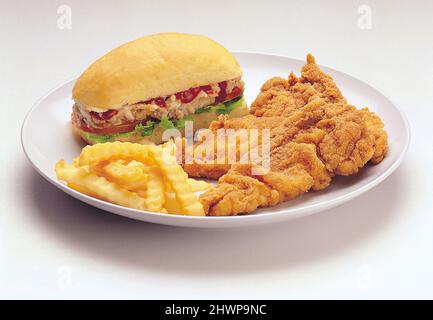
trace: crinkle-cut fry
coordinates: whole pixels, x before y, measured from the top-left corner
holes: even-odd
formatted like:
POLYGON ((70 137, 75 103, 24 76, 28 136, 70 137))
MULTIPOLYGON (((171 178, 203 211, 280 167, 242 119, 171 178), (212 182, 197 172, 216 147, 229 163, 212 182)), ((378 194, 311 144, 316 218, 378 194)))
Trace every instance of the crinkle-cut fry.
POLYGON ((79 166, 88 165, 93 165, 103 161, 109 161, 122 159, 125 160, 131 159, 146 163, 149 161, 149 150, 153 147, 149 145, 144 145, 136 143, 122 142, 117 141, 113 142, 102 143, 91 145, 84 147, 79 157, 79 166))
POLYGON ((147 194, 146 190, 142 189, 138 189, 133 191, 134 192, 138 195, 143 198, 146 198, 146 194, 147 194))
POLYGON ((173 156, 169 156, 164 152, 163 148, 156 148, 150 151, 160 168, 160 169, 169 183, 178 200, 182 207, 182 213, 188 215, 204 216, 205 215, 203 207, 192 190, 191 186, 187 183, 187 179, 181 166, 176 162, 176 158, 173 156))
POLYGON ((89 195, 94 196, 92 192, 86 188, 82 186, 77 185, 72 183, 67 183, 68 186, 73 189, 81 193, 89 195))
POLYGON ((181 210, 181 206, 176 197, 176 194, 173 192, 167 192, 166 190, 165 197, 165 201, 164 206, 167 211, 167 213, 174 214, 182 214, 181 210))
POLYGON ((146 194, 144 205, 145 209, 151 211, 158 212, 162 212, 163 207, 165 199, 164 194, 164 185, 162 177, 160 173, 156 170, 151 170, 148 175, 149 175, 147 182, 145 196, 146 194))
POLYGON ((78 168, 73 165, 67 164, 62 160, 56 164, 56 173, 58 178, 79 189, 85 191, 91 190, 89 195, 123 206, 136 209, 143 210, 145 200, 135 193, 122 188, 102 177, 96 175, 96 174, 82 168, 78 168))
POLYGON ((129 190, 140 189, 145 189, 148 177, 148 173, 144 173, 147 171, 142 163, 130 163, 126 165, 121 163, 122 162, 115 161, 107 163, 102 167, 102 171, 108 180, 112 181, 124 187, 129 190))
POLYGON ((201 180, 197 180, 189 178, 188 177, 187 182, 191 187, 193 192, 203 191, 209 189, 211 186, 211 184, 201 180))
POLYGON ((74 167, 79 167, 79 157, 75 157, 72 161, 72 165, 76 166, 74 167))
POLYGON ((149 172, 149 166, 147 166, 143 163, 135 160, 132 160, 127 163, 124 160, 124 165, 125 163, 127 167, 132 168, 139 168, 144 172, 149 172))

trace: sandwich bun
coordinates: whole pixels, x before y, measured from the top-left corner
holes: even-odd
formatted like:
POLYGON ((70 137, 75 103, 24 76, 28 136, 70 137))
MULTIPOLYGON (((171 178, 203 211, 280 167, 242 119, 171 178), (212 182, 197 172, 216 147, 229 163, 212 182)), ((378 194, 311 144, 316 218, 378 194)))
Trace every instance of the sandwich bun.
POLYGON ((91 111, 101 112, 110 109, 118 109, 126 105, 149 100, 149 99, 172 94, 196 87, 233 79, 242 75, 241 68, 232 54, 218 43, 204 36, 179 33, 162 33, 143 37, 123 45, 113 50, 92 64, 77 80, 72 93, 73 99, 83 107, 91 111))

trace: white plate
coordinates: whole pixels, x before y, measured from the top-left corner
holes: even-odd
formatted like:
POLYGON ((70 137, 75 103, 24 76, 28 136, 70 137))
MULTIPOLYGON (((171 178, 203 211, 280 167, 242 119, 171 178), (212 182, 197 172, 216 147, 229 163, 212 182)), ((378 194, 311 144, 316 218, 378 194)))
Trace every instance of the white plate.
MULTIPOLYGON (((79 154, 83 145, 73 134, 70 127, 70 116, 72 104, 71 92, 75 79, 68 82, 53 90, 39 100, 31 109, 24 121, 21 135, 23 148, 28 158, 37 171, 52 184, 81 201, 110 212, 137 220, 169 225, 195 227, 230 227, 262 224, 297 218, 328 209, 348 201, 372 188, 391 174, 400 164, 408 147, 410 136, 409 126, 405 117, 397 107, 381 93, 369 85, 346 74, 323 66, 324 71, 332 75, 350 103, 360 107, 368 106, 371 110, 379 114, 385 124, 389 137, 389 153, 382 163, 376 166, 368 165, 358 174, 348 177, 336 177, 327 189, 317 192, 310 192, 296 199, 271 208, 261 209, 250 215, 230 217, 195 217, 147 212, 122 207, 84 195, 66 186, 55 177, 54 164, 60 159, 70 160, 79 154)), ((241 52, 235 54, 244 71, 244 80, 246 84, 246 97, 248 102, 253 101, 257 94, 262 83, 271 77, 279 75, 285 77, 293 70, 298 74, 305 61, 265 54, 241 52)))

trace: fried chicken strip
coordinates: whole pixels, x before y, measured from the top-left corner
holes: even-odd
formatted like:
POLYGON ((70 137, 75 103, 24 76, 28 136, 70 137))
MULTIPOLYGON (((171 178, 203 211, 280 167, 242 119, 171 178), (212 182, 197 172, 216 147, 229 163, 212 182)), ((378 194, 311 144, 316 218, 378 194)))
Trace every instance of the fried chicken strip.
POLYGON ((262 86, 261 91, 251 107, 251 115, 235 119, 228 119, 222 116, 209 127, 214 133, 219 129, 270 129, 270 171, 262 175, 252 174, 255 163, 230 165, 228 159, 223 159, 222 164, 205 164, 199 160, 184 167, 189 175, 216 178, 220 177, 218 185, 202 195, 200 199, 208 215, 232 215, 248 213, 260 207, 272 206, 278 203, 292 199, 312 189, 319 190, 328 186, 334 175, 349 175, 357 173, 367 162, 379 163, 387 153, 387 136, 380 118, 366 108, 360 110, 348 104, 331 77, 319 69, 312 56, 308 55, 306 64, 302 69, 301 77, 297 78, 292 72, 287 79, 273 77, 262 86))
POLYGON ((233 165, 227 174, 220 179, 218 186, 201 196, 200 199, 208 215, 232 215, 245 212, 251 212, 260 207, 272 206, 284 201, 289 200, 306 192, 316 184, 318 188, 323 188, 328 185, 331 179, 323 163, 317 157, 314 146, 301 143, 290 143, 271 151, 271 167, 269 172, 263 175, 254 175, 252 171, 253 164, 241 165, 233 165))
POLYGON ((270 79, 264 83, 258 96, 252 104, 250 113, 259 117, 280 116, 287 116, 296 109, 304 106, 313 100, 321 98, 327 102, 336 103, 347 103, 334 81, 332 77, 323 72, 317 65, 313 56, 309 53, 307 56, 307 63, 301 70, 301 77, 297 78, 295 74, 291 73, 287 79, 276 77, 270 79))
MULTIPOLYGON (((305 108, 309 103, 318 99, 320 104, 327 103, 324 117, 328 119, 345 112, 350 112, 357 117, 360 117, 367 127, 367 135, 372 136, 374 143, 374 154, 371 159, 372 163, 376 164, 383 160, 388 149, 387 136, 383 123, 379 117, 366 108, 359 110, 355 107, 348 104, 335 83, 332 77, 323 72, 317 65, 313 56, 310 54, 307 55, 307 63, 303 66, 300 79, 291 73, 287 80, 282 78, 273 78, 265 82, 258 96, 251 106, 251 114, 261 117, 280 116, 290 116, 296 111, 301 110, 307 113, 309 108, 305 108)), ((352 174, 354 170, 342 170, 341 174, 352 174)))

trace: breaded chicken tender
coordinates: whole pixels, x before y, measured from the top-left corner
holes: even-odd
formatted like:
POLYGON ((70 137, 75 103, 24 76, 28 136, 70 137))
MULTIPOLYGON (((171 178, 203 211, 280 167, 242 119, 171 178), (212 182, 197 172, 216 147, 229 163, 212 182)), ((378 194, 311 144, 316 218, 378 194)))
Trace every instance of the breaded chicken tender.
MULTIPOLYGON (((275 77, 264 83, 258 96, 251 106, 250 115, 230 120, 225 116, 221 116, 211 124, 210 128, 214 133, 219 129, 270 129, 270 170, 262 174, 253 174, 258 164, 251 161, 246 164, 230 164, 227 152, 224 159, 217 164, 209 164, 195 158, 193 163, 184 165, 184 169, 189 175, 211 178, 219 178, 218 185, 201 195, 200 199, 208 215, 233 215, 249 213, 260 207, 268 207, 294 198, 310 190, 321 190, 329 185, 333 176, 355 174, 370 161, 374 164, 381 162, 385 156, 388 148, 386 131, 380 118, 366 108, 360 110, 347 103, 331 76, 324 73, 316 64, 313 56, 309 54, 299 78, 291 72, 287 79, 275 77)), ((204 141, 193 147, 203 147, 208 142, 204 141)), ((242 146, 238 143, 236 153, 242 146)), ((258 140, 259 146, 263 141, 258 140)))

